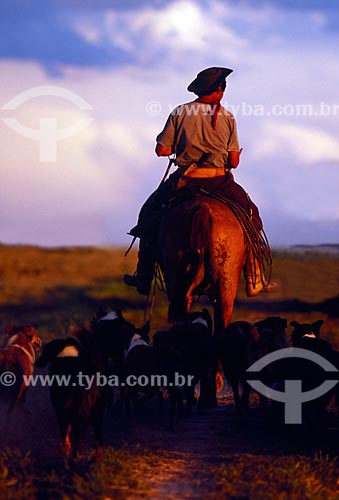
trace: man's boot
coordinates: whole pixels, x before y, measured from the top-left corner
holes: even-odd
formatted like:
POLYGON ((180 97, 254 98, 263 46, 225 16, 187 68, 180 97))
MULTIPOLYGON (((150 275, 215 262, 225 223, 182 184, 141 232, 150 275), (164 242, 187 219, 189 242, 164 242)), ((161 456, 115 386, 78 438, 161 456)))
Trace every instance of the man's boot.
POLYGON ((253 266, 253 256, 247 256, 244 268, 244 275, 246 282, 246 295, 249 297, 254 297, 263 292, 274 292, 278 287, 278 283, 271 281, 266 284, 264 283, 260 268, 257 260, 256 259, 253 266))
POLYGON ((127 285, 136 287, 138 292, 143 295, 149 295, 154 274, 154 270, 156 258, 156 242, 151 238, 144 238, 146 237, 140 239, 138 258, 137 269, 134 275, 125 274, 123 277, 123 282, 127 285))

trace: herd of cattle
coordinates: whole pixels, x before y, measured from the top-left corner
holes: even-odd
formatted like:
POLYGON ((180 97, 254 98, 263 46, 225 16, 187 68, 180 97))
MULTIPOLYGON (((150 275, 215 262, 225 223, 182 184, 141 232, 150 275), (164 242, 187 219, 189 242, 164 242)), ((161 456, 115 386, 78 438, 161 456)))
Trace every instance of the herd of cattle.
MULTIPOLYGON (((150 345, 148 323, 139 329, 125 319, 120 311, 102 311, 93 318, 90 326, 76 328, 68 338, 56 339, 44 345, 40 356, 36 359, 37 353, 41 350, 42 342, 33 326, 6 327, 4 344, 0 349, 0 402, 4 419, 8 421, 14 408, 23 404, 27 390, 27 378, 47 367, 50 378, 50 395, 61 433, 63 452, 67 459, 75 456, 82 431, 86 424, 92 424, 98 444, 103 444, 103 421, 106 409, 112 398, 112 387, 118 379, 118 398, 114 405, 119 406, 129 414, 135 414, 142 403, 149 398, 158 397, 161 404, 164 397, 169 398, 169 422, 172 427, 177 414, 190 414, 196 404, 201 411, 216 403, 216 380, 220 379, 221 368, 233 391, 237 414, 248 414, 250 390, 247 370, 254 363, 270 353, 293 346, 318 354, 339 369, 339 353, 320 337, 321 320, 308 324, 290 323, 294 329, 289 343, 286 336, 287 320, 280 317, 270 317, 253 324, 243 321, 232 322, 219 336, 212 335, 212 321, 208 311, 189 313, 185 319, 164 330, 158 331, 153 337, 150 345), (60 384, 60 376, 67 376, 68 384, 60 384), (196 398, 195 386, 200 383, 200 395, 196 398), (86 383, 78 383, 81 374, 86 383), (105 376, 106 384, 100 383, 105 376)), ((266 365, 259 377, 266 385, 283 392, 285 380, 302 380, 303 392, 318 387, 326 377, 323 368, 305 359, 290 358, 266 365)), ((324 417, 327 405, 337 391, 335 385, 332 390, 303 405, 303 424, 311 426, 324 417)))

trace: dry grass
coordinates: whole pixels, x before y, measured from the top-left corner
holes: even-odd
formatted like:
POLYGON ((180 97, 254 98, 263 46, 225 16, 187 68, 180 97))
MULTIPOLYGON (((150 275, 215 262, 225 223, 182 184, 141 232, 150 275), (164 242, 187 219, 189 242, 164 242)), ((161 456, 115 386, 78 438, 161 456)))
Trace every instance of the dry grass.
MULTIPOLYGON (((71 323, 89 319, 99 307, 121 307, 131 321, 142 324, 144 320, 145 298, 123 284, 121 279, 124 273, 134 271, 136 260, 136 250, 132 251, 128 256, 124 257, 125 249, 118 248, 67 247, 50 249, 26 246, 12 246, 0 245, 0 328, 9 323, 25 322, 37 324, 45 339, 66 334, 71 323)), ((313 321, 319 318, 327 319, 327 316, 315 307, 316 303, 338 295, 339 260, 331 255, 309 254, 305 255, 276 252, 274 256, 273 278, 279 282, 279 292, 251 299, 245 297, 243 279, 240 285, 233 319, 245 319, 249 321, 256 321, 268 315, 284 315, 288 320, 313 321)), ((152 321, 152 331, 166 326, 167 308, 167 297, 159 291, 156 298, 152 321)), ((323 328, 324 334, 334 341, 339 334, 336 324, 330 321, 323 328)), ((202 298, 195 308, 209 304, 202 298)))
MULTIPOLYGON (((338 460, 319 454, 312 457, 298 456, 279 457, 269 456, 261 456, 246 454, 246 455, 230 457, 230 461, 219 468, 216 478, 218 497, 227 500, 238 498, 256 500, 338 500, 339 496, 338 470, 338 460)), ((210 498, 215 498, 215 493, 210 498)))
MULTIPOLYGON (((124 256, 125 249, 119 248, 74 247, 44 248, 25 246, 18 246, 0 245, 0 304, 12 303, 19 304, 24 301, 45 300, 49 293, 57 288, 75 288, 96 289, 96 296, 107 297, 108 293, 112 294, 112 290, 109 285, 116 281, 120 284, 122 275, 127 272, 133 272, 136 262, 136 251, 132 250, 128 256, 124 256)), ((273 295, 271 300, 284 300, 294 298, 310 302, 317 302, 339 294, 339 259, 332 255, 312 254, 302 255, 283 252, 274 252, 273 278, 279 282, 280 286, 278 293, 273 295)), ((119 295, 128 296, 130 291, 125 286, 118 290, 119 295)), ((244 293, 240 287, 238 297, 243 299, 244 293)))
MULTIPOLYGON (((0 500, 33 500, 37 499, 56 500, 100 500, 104 499, 121 500, 137 492, 147 494, 147 490, 140 480, 140 475, 135 475, 135 469, 141 472, 150 459, 148 452, 137 447, 134 451, 123 449, 117 450, 107 446, 99 458, 94 452, 90 452, 82 458, 71 468, 60 465, 54 468, 47 467, 40 463, 28 452, 24 453, 17 449, 5 449, 0 454, 0 500)), ((153 462, 156 457, 152 456, 153 462)))
MULTIPOLYGON (((205 434, 220 426, 220 422, 204 424, 197 441, 192 427, 179 437, 170 438, 157 430, 148 431, 149 444, 151 449, 156 432, 165 450, 161 455, 157 450, 148 450, 140 445, 140 434, 128 448, 111 444, 106 447, 102 458, 98 460, 90 447, 73 469, 67 469, 55 461, 56 430, 46 390, 43 395, 38 391, 30 396, 31 407, 38 412, 28 427, 26 421, 20 432, 0 454, 0 500, 32 500, 94 500, 132 498, 204 498, 211 500, 215 498, 263 500, 274 498, 278 500, 332 500, 339 499, 339 488, 337 482, 339 468, 336 461, 325 456, 293 453, 281 457, 272 441, 265 450, 253 453, 247 449, 258 436, 244 436, 245 427, 229 419, 230 436, 226 439, 212 435, 210 442, 204 441, 212 450, 213 467, 199 462, 205 434), (198 490, 195 496, 183 491, 179 495, 180 485, 172 490, 172 496, 162 497, 151 491, 151 485, 168 473, 171 451, 167 456, 165 446, 179 446, 182 440, 183 446, 194 447, 189 459, 185 460, 183 451, 177 451, 176 455, 187 469, 195 465, 198 476, 190 477, 190 472, 173 473, 173 481, 192 481, 189 491, 198 490), (247 452, 237 452, 240 440, 245 442, 247 452), (205 494, 198 492, 206 482, 205 494), (199 469, 204 476, 205 483, 200 480, 199 469), (221 441, 227 450, 220 449, 221 441)), ((138 324, 143 322, 145 299, 122 283, 121 278, 125 272, 134 272, 136 252, 124 258, 124 249, 104 248, 64 248, 46 249, 33 247, 0 245, 0 328, 9 323, 35 323, 44 340, 66 335, 71 324, 90 319, 99 307, 121 307, 128 319, 138 324)), ((273 278, 279 282, 280 288, 277 294, 247 300, 241 284, 233 317, 254 322, 269 315, 280 315, 291 321, 309 322, 320 318, 324 319, 323 336, 339 347, 339 318, 330 318, 319 305, 324 300, 338 295, 339 260, 333 257, 314 254, 303 255, 277 252, 274 256, 273 278)), ((153 331, 166 326, 167 298, 158 293, 151 323, 153 331)), ((259 439, 266 439, 265 434, 259 430, 259 439)), ((202 300, 195 308, 207 303, 202 300)))
POLYGON ((0 245, 0 288, 1 292, 0 299, 0 304, 10 303, 19 304, 25 301, 45 300, 49 293, 58 288, 85 288, 102 285, 113 280, 119 280, 122 274, 129 270, 135 258, 135 251, 125 258, 123 249, 80 247, 43 248, 26 246, 10 246, 0 245))

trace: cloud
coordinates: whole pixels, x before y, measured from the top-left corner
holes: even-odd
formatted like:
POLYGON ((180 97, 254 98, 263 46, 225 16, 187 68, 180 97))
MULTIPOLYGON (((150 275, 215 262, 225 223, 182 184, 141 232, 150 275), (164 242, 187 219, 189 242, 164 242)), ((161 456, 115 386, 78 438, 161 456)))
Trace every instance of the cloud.
POLYGON ((61 65, 74 65, 82 67, 90 66, 99 67, 106 67, 126 60, 126 56, 119 51, 114 51, 113 47, 96 46, 83 36, 79 35, 71 26, 70 20, 74 14, 70 11, 59 8, 53 0, 33 0, 21 1, 3 0, 1 6, 0 29, 0 58, 9 60, 14 59, 18 60, 39 61, 50 74, 59 76, 61 65))
POLYGON ((227 26, 228 9, 223 8, 218 4, 211 2, 206 6, 187 0, 177 0, 169 3, 163 9, 147 6, 147 8, 124 11, 111 10, 106 13, 101 36, 109 41, 114 48, 122 50, 134 57, 139 65, 150 64, 159 67, 170 64, 173 68, 184 67, 189 58, 196 57, 203 59, 207 54, 210 58, 210 47, 214 44, 214 57, 219 57, 227 45, 228 58, 234 58, 238 47, 245 44, 243 37, 227 26), (213 30, 211 30, 211 19, 213 19, 213 30))
MULTIPOLYGON (((311 221, 318 224, 313 227, 318 229, 316 234, 312 234, 312 238, 323 238, 323 231, 318 230, 322 222, 325 227, 333 229, 339 220, 339 206, 338 202, 339 182, 339 146, 338 139, 329 133, 315 128, 289 122, 278 122, 270 120, 257 125, 255 137, 252 138, 248 153, 243 159, 236 176, 239 183, 243 184, 260 207, 263 218, 268 228, 273 228, 280 224, 284 224, 283 234, 299 223, 304 227, 299 233, 293 233, 286 241, 294 241, 298 238, 304 239, 306 228, 311 229, 311 221)), ((334 233, 327 237, 333 241, 338 234, 334 233)), ((273 231, 273 237, 277 237, 277 231, 273 231)))
POLYGON ((246 57, 250 48, 249 37, 256 47, 257 34, 266 37, 268 43, 275 45, 288 40, 283 34, 293 32, 293 38, 302 38, 314 28, 321 32, 333 18, 327 9, 307 9, 305 1, 292 17, 284 2, 266 1, 254 6, 252 2, 207 0, 198 2, 187 0, 140 2, 133 1, 123 2, 108 0, 82 2, 75 0, 56 2, 52 0, 3 0, 0 22, 0 58, 37 61, 52 75, 61 77, 66 66, 106 68, 119 65, 148 65, 162 67, 167 64, 173 64, 177 67, 184 67, 189 58, 198 57, 202 64, 214 58, 213 64, 220 64, 225 58, 233 64, 246 57))
MULTIPOLYGON (((63 79, 62 86, 83 98, 92 106, 93 110, 82 112, 72 103, 60 98, 37 97, 28 101, 14 111, 0 110, 0 117, 14 116, 19 122, 30 128, 38 129, 42 117, 53 117, 56 121, 58 129, 70 126, 80 118, 90 116, 93 122, 82 133, 59 142, 57 146, 57 161, 50 163, 39 162, 39 144, 14 132, 0 119, 1 174, 0 199, 0 241, 16 241, 53 245, 60 244, 88 244, 92 236, 92 244, 102 244, 112 241, 127 244, 129 239, 125 233, 135 224, 138 211, 143 201, 159 182, 163 172, 161 166, 166 160, 158 160, 154 154, 155 138, 160 129, 161 117, 157 127, 154 123, 154 118, 146 114, 145 105, 152 97, 148 82, 141 83, 136 94, 132 93, 133 83, 130 74, 113 69, 108 73, 96 72, 92 69, 73 71, 63 79), (112 91, 112 81, 115 85, 118 92, 112 91)), ((54 78, 45 74, 39 66, 28 62, 18 66, 13 63, 1 62, 0 67, 3 77, 3 86, 0 92, 0 101, 2 105, 21 92, 37 85, 51 85, 54 78)))
MULTIPOLYGON (((327 11, 338 10, 338 5, 337 0, 328 0, 324 3, 323 0, 257 0, 256 5, 259 6, 263 5, 266 6, 274 6, 280 9, 285 10, 307 10, 305 11, 321 9, 327 11)), ((230 3, 237 5, 252 4, 252 0, 230 0, 230 3)))
MULTIPOLYGON (((240 1, 184 0, 143 2, 103 0, 38 1, 3 2, 7 37, 2 48, 0 106, 20 92, 39 85, 59 85, 77 93, 92 105, 92 125, 80 135, 58 145, 57 165, 40 164, 38 160, 38 144, 15 134, 0 120, 1 173, 0 200, 1 223, 0 240, 46 244, 128 242, 127 231, 135 222, 141 204, 161 180, 167 162, 166 158, 158 159, 154 153, 155 138, 162 128, 169 112, 175 105, 193 98, 185 89, 199 70, 212 65, 228 65, 234 68, 224 101, 233 104, 261 104, 267 112, 276 104, 283 105, 337 103, 337 34, 327 32, 328 7, 308 9, 305 2, 297 9, 287 9, 285 3, 276 1, 256 3, 240 1), (147 104, 155 100, 160 106, 158 114, 148 112, 147 104), (8 33, 13 27, 21 33, 21 40, 18 33, 8 33)), ((327 228, 312 235, 320 242, 333 230, 338 213, 338 176, 335 164, 338 160, 337 116, 255 116, 240 112, 237 116, 240 139, 245 151, 235 176, 259 205, 266 227, 273 233, 276 242, 283 233, 287 241, 300 237, 306 242, 306 227, 327 228), (288 221, 291 234, 276 228, 288 221)), ((41 117, 54 113, 60 126, 67 126, 81 116, 80 111, 62 101, 36 99, 27 103, 14 115, 23 122, 37 129, 41 117)), ((6 115, 0 108, 0 119, 6 115)))
POLYGON ((156 7, 161 8, 165 6, 169 3, 169 0, 84 0, 58 0, 59 5, 65 8, 73 8, 80 9, 84 11, 100 11, 109 9, 113 9, 119 11, 133 10, 138 8, 142 9, 148 6, 156 7))
POLYGON ((265 139, 252 147, 253 155, 258 157, 277 155, 287 151, 291 161, 308 166, 326 164, 335 164, 339 165, 339 142, 338 138, 323 130, 312 127, 305 126, 291 122, 280 122, 266 121, 262 127, 261 134, 265 139))

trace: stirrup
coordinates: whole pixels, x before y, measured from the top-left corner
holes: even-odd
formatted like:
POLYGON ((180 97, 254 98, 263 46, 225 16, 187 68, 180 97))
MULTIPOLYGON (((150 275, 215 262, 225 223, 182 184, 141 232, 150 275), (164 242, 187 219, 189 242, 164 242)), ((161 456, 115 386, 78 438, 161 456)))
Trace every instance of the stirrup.
POLYGON ((123 277, 123 281, 126 285, 131 286, 137 287, 138 283, 138 279, 137 275, 133 275, 125 274, 123 277))
POLYGON ((246 295, 249 297, 254 297, 264 292, 270 293, 276 291, 279 285, 275 282, 270 282, 266 285, 264 285, 260 282, 261 283, 257 283, 255 287, 253 286, 252 281, 247 281, 246 284, 246 295))
POLYGON ((150 289, 151 288, 144 283, 140 279, 137 274, 132 275, 126 274, 123 277, 123 281, 127 286, 131 286, 136 287, 136 288, 138 292, 139 293, 143 295, 149 295, 150 289))

